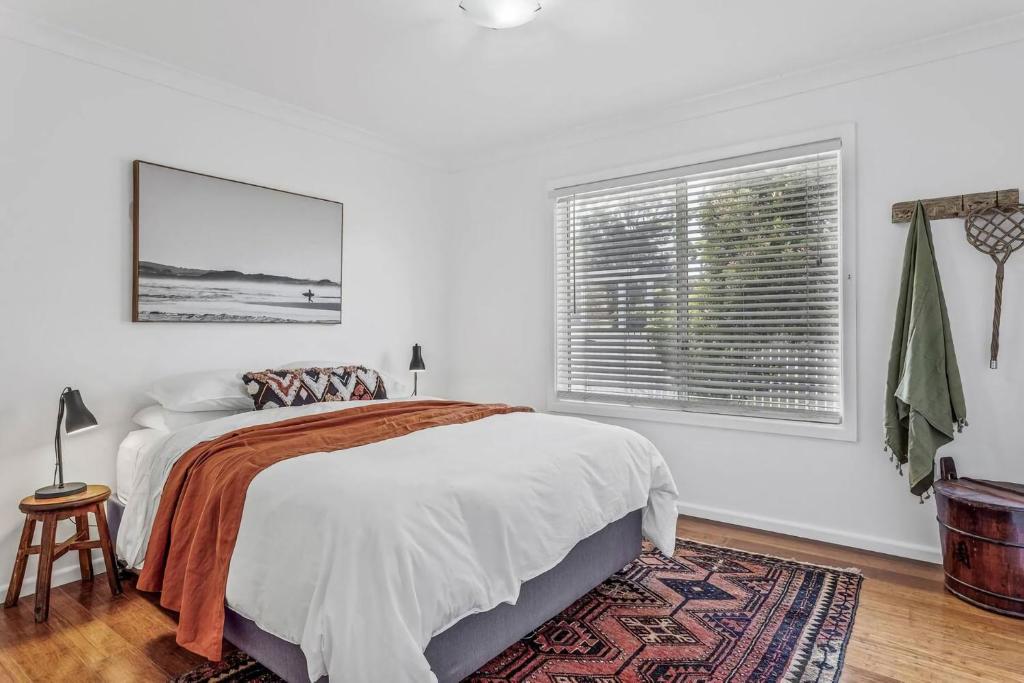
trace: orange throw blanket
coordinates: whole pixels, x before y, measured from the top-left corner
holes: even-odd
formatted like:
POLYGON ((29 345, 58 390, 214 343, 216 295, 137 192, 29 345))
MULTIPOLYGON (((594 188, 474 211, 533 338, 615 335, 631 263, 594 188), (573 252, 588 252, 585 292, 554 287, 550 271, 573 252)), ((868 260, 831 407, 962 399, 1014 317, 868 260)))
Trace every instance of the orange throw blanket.
POLYGON ((180 613, 176 643, 213 661, 221 659, 226 587, 229 565, 239 530, 247 488, 256 475, 275 463, 305 454, 336 451, 386 440, 432 427, 465 423, 500 414, 531 411, 528 407, 443 401, 413 401, 370 405, 239 429, 193 447, 176 462, 164 486, 137 588, 144 591, 161 592, 160 605, 180 613))

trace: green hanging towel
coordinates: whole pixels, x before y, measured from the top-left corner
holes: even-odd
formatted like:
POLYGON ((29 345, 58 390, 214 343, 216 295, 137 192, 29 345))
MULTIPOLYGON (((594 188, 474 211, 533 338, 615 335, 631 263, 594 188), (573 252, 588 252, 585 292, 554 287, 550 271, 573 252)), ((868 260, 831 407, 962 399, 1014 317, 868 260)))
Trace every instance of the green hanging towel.
POLYGON ((934 459, 937 449, 953 440, 955 430, 960 431, 967 424, 965 400, 937 264, 935 259, 931 230, 923 205, 918 201, 913 215, 907 240, 886 385, 884 431, 885 443, 897 460, 900 471, 909 462, 910 492, 921 496, 933 485, 934 459))

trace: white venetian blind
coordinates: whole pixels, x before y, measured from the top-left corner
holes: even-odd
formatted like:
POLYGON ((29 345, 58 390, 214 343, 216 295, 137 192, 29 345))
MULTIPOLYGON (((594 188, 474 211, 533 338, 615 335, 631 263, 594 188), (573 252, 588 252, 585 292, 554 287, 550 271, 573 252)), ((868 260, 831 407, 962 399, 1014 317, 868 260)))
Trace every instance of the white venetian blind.
POLYGON ((840 141, 832 141, 556 191, 556 380, 559 399, 840 423, 840 141))

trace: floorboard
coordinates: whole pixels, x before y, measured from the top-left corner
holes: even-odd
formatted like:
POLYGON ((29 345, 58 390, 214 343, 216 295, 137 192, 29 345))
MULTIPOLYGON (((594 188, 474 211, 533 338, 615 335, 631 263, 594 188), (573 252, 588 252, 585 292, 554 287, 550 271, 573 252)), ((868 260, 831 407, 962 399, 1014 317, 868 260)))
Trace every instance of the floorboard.
MULTIPOLYGON (((950 596, 942 589, 942 570, 935 565, 683 516, 678 523, 678 535, 703 542, 841 568, 858 567, 866 577, 841 683, 1024 683, 1024 621, 979 610, 950 596)), ((136 591, 132 581, 125 582, 125 595, 112 600, 102 575, 91 582, 75 582, 53 590, 49 622, 34 624, 31 597, 23 599, 16 608, 0 611, 0 681, 93 681, 126 682, 165 681, 198 666, 203 660, 174 644, 174 615, 160 607, 152 596, 136 591)))

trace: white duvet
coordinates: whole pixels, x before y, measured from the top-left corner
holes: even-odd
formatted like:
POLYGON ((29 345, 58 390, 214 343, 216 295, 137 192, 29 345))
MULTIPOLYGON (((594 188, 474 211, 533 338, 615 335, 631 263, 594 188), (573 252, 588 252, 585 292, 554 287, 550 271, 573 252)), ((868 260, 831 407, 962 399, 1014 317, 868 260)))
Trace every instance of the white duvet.
MULTIPOLYGON (((576 543, 633 510, 643 509, 643 534, 665 553, 673 552, 676 517, 676 487, 663 458, 648 440, 627 429, 576 418, 515 412, 466 424, 432 428, 394 439, 337 452, 312 454, 280 462, 260 473, 249 486, 225 595, 230 608, 255 621, 263 629, 303 648, 312 681, 326 673, 335 681, 435 681, 423 652, 431 637, 468 615, 516 601, 521 584, 558 564, 576 543)), ((141 564, 164 482, 175 461, 194 444, 244 426, 360 405, 336 403, 240 414, 172 432, 139 462, 117 542, 118 554, 136 568, 141 564)))

